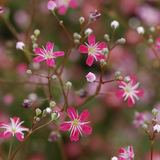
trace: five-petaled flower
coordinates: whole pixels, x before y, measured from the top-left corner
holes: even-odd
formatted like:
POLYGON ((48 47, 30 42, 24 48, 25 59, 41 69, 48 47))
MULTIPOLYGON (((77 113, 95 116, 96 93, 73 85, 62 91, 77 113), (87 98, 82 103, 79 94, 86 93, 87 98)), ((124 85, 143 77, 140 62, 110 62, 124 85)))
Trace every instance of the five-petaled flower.
POLYGON ((35 48, 34 53, 35 51, 35 54, 39 55, 32 60, 36 63, 42 62, 40 61, 46 60, 48 66, 53 66, 55 63, 54 59, 52 59, 60 56, 64 56, 65 53, 62 51, 53 52, 54 44, 54 43, 47 42, 46 46, 46 50, 43 46, 43 49, 39 48, 40 47, 35 48))
POLYGON ((137 89, 140 83, 138 82, 136 85, 136 77, 134 76, 130 76, 131 81, 128 83, 123 82, 125 81, 118 81, 119 85, 120 84, 119 88, 123 88, 122 89, 116 92, 116 97, 119 98, 124 98, 124 100, 127 100, 128 98, 128 106, 131 107, 135 104, 135 97, 138 101, 139 99, 139 97, 137 96, 143 97, 144 91, 141 89, 137 89))
POLYGON ((60 15, 64 15, 66 12, 68 7, 75 8, 79 5, 78 4, 77 0, 55 0, 55 4, 56 3, 58 8, 58 12, 60 15))
POLYGON ((0 134, 0 138, 6 138, 10 136, 12 133, 12 135, 14 138, 14 134, 20 141, 23 141, 24 137, 24 135, 23 131, 25 131, 29 132, 29 129, 20 125, 23 123, 24 123, 24 121, 20 122, 20 118, 14 117, 9 119, 11 120, 11 123, 1 122, 0 123, 0 128, 2 128, 7 129, 0 134))
POLYGON ((133 148, 134 147, 130 146, 129 145, 128 150, 126 150, 122 148, 119 149, 119 152, 120 154, 118 158, 120 160, 132 160, 133 157, 134 159, 134 155, 133 148))
POLYGON ((84 122, 85 119, 87 119, 90 113, 87 110, 83 111, 78 117, 78 113, 76 113, 75 109, 71 107, 67 109, 68 114, 71 119, 71 121, 65 122, 60 125, 60 130, 65 131, 70 130, 68 131, 72 130, 71 131, 70 137, 71 141, 78 141, 79 137, 79 133, 80 133, 82 137, 82 133, 89 134, 91 134, 92 130, 93 129, 89 126, 85 124, 91 123, 89 122, 84 122))
POLYGON ((94 59, 95 59, 99 61, 102 59, 105 59, 105 57, 102 53, 103 48, 107 48, 107 47, 105 43, 106 42, 99 43, 101 44, 95 43, 95 37, 93 34, 92 36, 88 36, 88 39, 89 45, 86 43, 87 46, 83 45, 82 44, 79 48, 79 52, 84 53, 88 53, 88 57, 86 62, 90 67, 93 63, 94 59))

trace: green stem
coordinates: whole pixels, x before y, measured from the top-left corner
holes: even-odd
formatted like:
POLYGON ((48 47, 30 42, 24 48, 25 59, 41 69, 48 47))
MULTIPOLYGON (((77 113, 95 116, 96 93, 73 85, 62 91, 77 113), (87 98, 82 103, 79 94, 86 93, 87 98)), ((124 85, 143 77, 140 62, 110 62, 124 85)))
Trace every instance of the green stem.
POLYGON ((114 28, 111 40, 111 48, 112 46, 114 37, 115 31, 115 30, 114 28))
POLYGON ((9 150, 8 159, 9 160, 10 158, 12 148, 12 144, 13 138, 11 138, 10 146, 9 150))
POLYGON ((153 160, 153 148, 154 140, 151 140, 151 160, 153 160))

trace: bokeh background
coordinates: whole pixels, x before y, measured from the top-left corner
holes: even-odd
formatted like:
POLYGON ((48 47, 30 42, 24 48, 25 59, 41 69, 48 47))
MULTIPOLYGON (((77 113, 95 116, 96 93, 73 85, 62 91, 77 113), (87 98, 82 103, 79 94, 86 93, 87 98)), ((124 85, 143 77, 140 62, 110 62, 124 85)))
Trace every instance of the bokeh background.
MULTIPOLYGON (((114 156, 118 156, 118 149, 122 147, 133 146, 135 155, 135 160, 149 160, 150 148, 150 142, 148 137, 141 128, 135 128, 133 123, 135 111, 146 113, 149 122, 152 118, 150 111, 155 107, 160 109, 160 66, 154 54, 136 32, 136 28, 141 25, 145 27, 147 40, 149 37, 149 28, 152 26, 157 27, 160 23, 160 0, 150 0, 81 0, 78 7, 74 9, 69 8, 64 16, 56 14, 63 22, 70 34, 80 31, 79 17, 84 16, 87 24, 89 13, 96 9, 103 15, 95 22, 88 26, 93 29, 93 33, 96 37, 96 41, 104 41, 103 35, 107 33, 111 36, 113 31, 109 24, 114 20, 119 21, 120 27, 116 30, 114 42, 123 36, 126 40, 126 45, 119 45, 113 49, 107 69, 104 75, 106 80, 114 79, 116 71, 121 71, 123 76, 131 75, 135 75, 140 83, 140 87, 145 91, 144 97, 137 101, 135 106, 131 108, 127 107, 127 103, 120 99, 117 99, 114 93, 118 90, 118 84, 115 82, 103 85, 101 92, 111 92, 111 94, 106 94, 100 95, 80 108, 77 108, 80 113, 86 108, 91 112, 90 119, 93 130, 91 135, 80 138, 78 142, 71 142, 69 138, 69 132, 63 132, 59 131, 59 126, 65 118, 63 114, 59 120, 36 132, 27 140, 15 159, 18 160, 71 160, 108 160, 114 156), (55 135, 61 136, 61 138, 53 142, 54 136, 50 137, 51 132, 55 135)), ((24 99, 28 98, 34 101, 40 100, 46 98, 44 91, 48 92, 47 87, 43 86, 30 84, 30 82, 47 83, 46 79, 27 75, 25 71, 29 68, 40 74, 47 75, 47 67, 44 61, 39 64, 34 64, 26 58, 25 54, 15 48, 16 41, 6 26, 0 20, 0 117, 0 121, 4 121, 9 122, 9 117, 17 116, 26 122, 23 124, 30 129, 34 114, 34 110, 38 107, 43 109, 49 106, 48 102, 34 103, 31 109, 25 109, 20 105, 24 99)), ((18 33, 18 38, 28 44, 28 50, 32 53, 32 42, 29 37, 36 29, 40 29, 41 33, 37 41, 39 46, 45 46, 48 41, 56 43, 54 50, 62 50, 66 52, 69 48, 70 42, 64 31, 59 25, 56 19, 47 9, 47 0, 30 0, 0 0, 0 4, 4 9, 4 15, 10 22, 18 33), (32 14, 35 14, 34 19, 30 20, 32 14)), ((97 78, 100 76, 100 67, 99 63, 95 63, 92 67, 86 66, 86 55, 79 53, 76 48, 70 56, 62 76, 63 84, 70 80, 73 84, 72 90, 69 95, 69 106, 77 106, 85 100, 80 98, 77 93, 80 89, 86 89, 90 95, 95 91, 97 83, 90 84, 86 82, 85 75, 90 71, 96 74, 97 78)), ((52 82, 52 95, 62 106, 64 101, 58 81, 52 82)), ((4 156, 7 156, 10 142, 8 138, 7 140, 0 139, 0 149, 4 156)), ((154 151, 154 160, 160 160, 160 137, 156 136, 154 151)), ((14 138, 13 151, 19 146, 20 142, 14 138)), ((153 36, 154 40, 159 37, 160 31, 158 28, 153 36)), ((63 58, 57 58, 56 63, 57 65, 63 58)))

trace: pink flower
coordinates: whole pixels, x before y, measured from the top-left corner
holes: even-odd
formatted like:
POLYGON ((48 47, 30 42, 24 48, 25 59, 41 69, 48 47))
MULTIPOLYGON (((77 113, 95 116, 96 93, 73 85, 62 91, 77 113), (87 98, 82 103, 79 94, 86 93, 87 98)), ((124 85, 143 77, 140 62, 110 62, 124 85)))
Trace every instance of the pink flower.
POLYGON ((93 34, 92 36, 88 36, 88 40, 89 44, 90 45, 86 44, 88 46, 82 45, 79 47, 79 52, 84 53, 88 53, 88 57, 86 63, 90 66, 93 64, 94 58, 99 61, 102 59, 105 59, 105 57, 102 53, 102 49, 107 47, 105 44, 105 42, 99 43, 101 44, 95 43, 95 37, 93 34))
POLYGON ((95 74, 94 74, 91 72, 89 72, 86 76, 87 81, 92 83, 93 82, 97 79, 96 78, 95 74))
POLYGON ((22 42, 17 42, 16 45, 16 49, 23 50, 25 46, 26 45, 22 42))
POLYGON ((160 133, 160 125, 158 124, 156 124, 153 128, 153 130, 157 132, 158 133, 160 133))
POLYGON ((139 82, 136 84, 135 85, 136 81, 136 77, 134 76, 130 76, 131 81, 128 83, 123 82, 125 81, 119 81, 118 83, 120 84, 119 88, 123 88, 122 89, 116 92, 116 97, 119 98, 124 98, 124 100, 127 100, 128 98, 128 106, 131 107, 135 104, 135 97, 138 101, 139 99, 139 97, 137 96, 143 97, 144 91, 141 89, 137 89, 140 83, 139 82))
POLYGON ((78 4, 77 0, 56 0, 54 1, 56 2, 58 9, 59 7, 58 12, 60 15, 64 15, 66 12, 68 7, 75 8, 79 5, 78 4))
POLYGON ((57 7, 56 3, 51 0, 47 3, 47 6, 48 10, 54 11, 57 7))
POLYGON ((130 159, 134 158, 134 156, 133 147, 131 146, 129 146, 127 152, 125 149, 121 148, 119 150, 120 155, 119 155, 118 159, 119 157, 119 160, 132 160, 130 159))
POLYGON ((91 123, 89 122, 84 122, 85 119, 87 119, 90 113, 86 110, 81 113, 79 117, 77 112, 76 114, 74 107, 73 109, 72 107, 68 109, 67 110, 68 114, 71 119, 71 121, 65 122, 60 125, 60 130, 64 131, 71 130, 71 132, 70 137, 71 141, 78 141, 79 137, 79 133, 80 133, 82 137, 82 132, 86 134, 91 134, 92 130, 92 128, 85 124, 91 123))
POLYGON ((54 59, 52 59, 60 56, 64 56, 65 53, 62 51, 54 52, 53 53, 54 43, 50 43, 49 41, 46 45, 46 50, 43 46, 43 49, 39 48, 40 47, 35 48, 35 51, 34 51, 36 55, 37 53, 38 57, 36 57, 32 60, 36 63, 38 63, 44 60, 46 60, 48 66, 53 66, 55 63, 54 59))
POLYGON ((0 16, 3 12, 3 9, 1 5, 0 8, 0 16))
POLYGON ((9 94, 5 95, 3 99, 5 104, 7 105, 11 105, 13 103, 14 99, 13 95, 12 94, 9 94))
POLYGON ((12 133, 13 138, 14 136, 14 135, 21 141, 23 141, 24 137, 24 133, 22 133, 22 131, 26 131, 29 132, 29 129, 22 126, 21 125, 23 122, 24 124, 24 121, 20 122, 20 118, 14 117, 9 119, 11 120, 11 123, 10 124, 5 122, 0 122, 0 128, 2 128, 7 129, 1 133, 0 136, 2 138, 6 138, 10 136, 12 133))
POLYGON ((156 39, 156 43, 155 47, 156 49, 160 49, 160 38, 158 38, 156 39))

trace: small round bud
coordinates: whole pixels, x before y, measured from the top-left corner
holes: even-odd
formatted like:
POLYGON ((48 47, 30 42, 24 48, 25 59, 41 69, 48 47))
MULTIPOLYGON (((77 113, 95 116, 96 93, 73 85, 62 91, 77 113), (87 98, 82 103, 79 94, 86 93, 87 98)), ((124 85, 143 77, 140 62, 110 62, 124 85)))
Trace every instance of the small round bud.
POLYGON ((158 113, 158 111, 155 107, 152 111, 152 113, 155 117, 158 113))
POLYGON ((107 64, 106 61, 103 59, 101 59, 100 62, 101 67, 107 66, 105 65, 107 64))
POLYGON ((22 107, 27 109, 31 107, 32 105, 32 101, 28 99, 24 99, 22 105, 22 107))
POLYGON ((129 83, 131 80, 129 76, 128 76, 124 78, 124 82, 127 83, 129 83))
POLYGON ((91 12, 89 16, 89 20, 92 21, 97 21, 101 15, 101 14, 97 12, 97 10, 94 11, 96 12, 91 12))
POLYGON ((78 39, 74 39, 74 43, 76 44, 80 44, 80 40, 78 39))
POLYGON ((69 90, 72 86, 72 83, 68 81, 66 84, 66 86, 69 90))
POLYGON ((17 42, 16 45, 16 49, 23 50, 25 46, 26 45, 22 42, 17 42))
POLYGON ((116 157, 112 157, 111 160, 118 160, 118 158, 116 157))
POLYGON ((91 28, 87 28, 84 33, 86 34, 84 35, 90 35, 94 32, 93 31, 91 28))
POLYGON ((31 35, 30 39, 31 37, 31 40, 35 40, 36 39, 35 35, 31 35))
POLYGON ((79 94, 77 95, 81 98, 85 98, 88 94, 88 92, 86 90, 82 89, 80 89, 77 94, 79 94))
POLYGON ((57 8, 57 5, 54 1, 50 0, 47 4, 47 6, 48 10, 53 11, 57 8))
POLYGON ((62 20, 58 23, 61 25, 63 25, 63 21, 62 20))
POLYGON ((120 71, 116 71, 115 76, 117 77, 121 75, 121 72, 120 71))
POLYGON ((40 120, 40 118, 38 117, 36 117, 36 121, 39 122, 40 120))
POLYGON ((112 28, 117 29, 119 26, 119 22, 115 20, 111 22, 111 26, 112 28))
POLYGON ((151 33, 154 33, 155 31, 155 27, 150 27, 150 29, 149 29, 151 33))
POLYGON ((158 119, 153 118, 152 120, 152 124, 155 125, 158 123, 158 119))
POLYGON ((145 32, 145 31, 144 27, 141 26, 137 28, 137 32, 139 35, 143 35, 145 32))
POLYGON ((30 75, 32 74, 32 71, 28 69, 26 72, 29 76, 30 75))
POLYGON ((51 109, 52 108, 56 106, 56 102, 55 101, 51 101, 50 104, 51 109))
POLYGON ((73 34, 73 37, 76 39, 81 39, 81 35, 76 32, 73 34))
POLYGON ((60 116, 59 112, 53 112, 51 115, 52 120, 57 120, 61 117, 60 116))
POLYGON ((36 116, 38 116, 42 113, 41 109, 37 108, 35 112, 36 112, 36 116))
POLYGON ((107 34, 105 34, 104 37, 105 40, 109 41, 110 39, 109 35, 107 34))
POLYGON ((118 39, 118 43, 121 44, 125 44, 126 43, 126 39, 124 38, 120 38, 122 39, 118 39))
POLYGON ((103 47, 102 52, 104 55, 108 53, 109 53, 109 52, 108 48, 104 48, 103 47))
POLYGON ((57 75, 53 75, 52 78, 54 80, 58 79, 57 78, 57 75))
POLYGON ((80 24, 83 24, 85 22, 85 18, 84 17, 80 17, 79 20, 80 24))
POLYGON ((34 48, 34 49, 38 47, 38 44, 36 43, 34 43, 32 47, 34 48))
POLYGON ((46 109, 44 109, 42 115, 42 117, 46 117, 47 115, 46 109))
POLYGON ((86 77, 87 81, 91 83, 93 83, 96 79, 96 77, 94 73, 90 72, 86 75, 86 77))
POLYGON ((153 39, 151 38, 149 38, 148 41, 149 44, 153 44, 153 39))
POLYGON ((143 124, 142 127, 142 129, 147 130, 148 129, 148 125, 147 124, 143 124))
POLYGON ((121 77, 120 75, 118 78, 119 81, 122 81, 123 79, 122 75, 121 77))
POLYGON ((53 110, 49 107, 46 108, 46 113, 50 114, 52 111, 53 110))
POLYGON ((37 28, 34 32, 34 33, 36 37, 40 35, 40 30, 38 29, 37 28))

